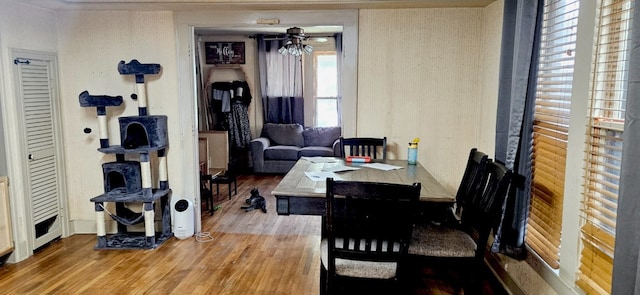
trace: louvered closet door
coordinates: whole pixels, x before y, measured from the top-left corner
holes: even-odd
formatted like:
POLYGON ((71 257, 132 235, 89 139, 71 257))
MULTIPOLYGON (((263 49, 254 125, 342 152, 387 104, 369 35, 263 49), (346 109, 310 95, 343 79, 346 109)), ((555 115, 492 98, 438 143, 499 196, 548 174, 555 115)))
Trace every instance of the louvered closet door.
POLYGON ((29 195, 32 210, 33 250, 62 235, 59 181, 59 170, 56 149, 54 113, 52 79, 50 62, 30 59, 28 63, 17 63, 18 71, 20 94, 22 102, 26 152, 28 164, 28 185, 30 189, 29 195))

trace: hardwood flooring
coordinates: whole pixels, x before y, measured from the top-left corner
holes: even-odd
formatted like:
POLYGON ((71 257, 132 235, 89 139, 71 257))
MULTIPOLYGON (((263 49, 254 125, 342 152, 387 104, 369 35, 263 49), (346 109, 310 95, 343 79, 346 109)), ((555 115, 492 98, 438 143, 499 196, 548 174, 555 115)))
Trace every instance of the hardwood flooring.
MULTIPOLYGON (((172 237, 155 250, 94 250, 96 235, 76 235, 53 242, 26 260, 16 264, 7 264, 0 266, 0 293, 7 294, 319 294, 319 272, 320 216, 278 216, 275 211, 275 199, 269 194, 282 177, 278 175, 249 175, 238 177, 238 194, 228 201, 226 185, 221 185, 220 199, 214 202, 220 208, 211 216, 203 210, 203 232, 208 232, 213 240, 206 242, 204 237, 181 240, 172 237), (257 187, 268 202, 268 214, 258 210, 247 212, 240 209, 253 187, 257 187)), ((415 283, 415 294, 452 294, 455 286, 441 280, 423 279, 415 283)), ((490 279, 485 284, 484 294, 507 294, 490 279)))

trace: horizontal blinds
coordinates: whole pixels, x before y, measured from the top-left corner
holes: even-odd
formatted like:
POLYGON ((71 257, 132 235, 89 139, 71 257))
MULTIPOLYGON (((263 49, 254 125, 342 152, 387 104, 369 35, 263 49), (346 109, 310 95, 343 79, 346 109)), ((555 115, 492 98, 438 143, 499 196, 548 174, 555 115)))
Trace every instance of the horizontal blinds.
POLYGON ((609 294, 611 289, 616 220, 624 123, 624 116, 626 105, 626 97, 630 31, 632 0, 601 0, 598 14, 598 22, 592 70, 592 90, 587 135, 587 152, 585 170, 585 190, 583 200, 583 225, 581 229, 581 237, 582 249, 579 270, 576 284, 588 294, 609 294))
POLYGON ((559 268, 559 250, 561 238, 561 229, 566 153, 570 113, 578 8, 578 0, 549 0, 545 2, 538 67, 533 129, 531 196, 531 205, 526 238, 527 244, 552 268, 559 268))

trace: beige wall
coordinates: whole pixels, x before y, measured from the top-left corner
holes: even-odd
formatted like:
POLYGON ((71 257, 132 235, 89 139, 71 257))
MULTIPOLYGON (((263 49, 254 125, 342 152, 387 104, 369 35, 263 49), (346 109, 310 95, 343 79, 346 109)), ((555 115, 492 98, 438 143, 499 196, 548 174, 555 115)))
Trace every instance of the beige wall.
POLYGON ((16 132, 12 132, 21 120, 18 116, 15 100, 14 83, 12 79, 13 65, 11 58, 11 49, 22 49, 47 53, 55 53, 57 49, 56 15, 50 11, 25 5, 9 0, 0 0, 0 107, 1 111, 0 116, 6 129, 4 135, 4 150, 15 152, 6 156, 10 185, 11 211, 13 220, 14 238, 16 249, 10 260, 21 260, 30 255, 28 227, 26 223, 27 218, 26 211, 29 201, 24 189, 25 183, 20 175, 24 172, 21 168, 26 163, 26 154, 24 159, 21 154, 15 151, 22 151, 21 141, 16 132))
MULTIPOLYGON (((456 190, 466 162, 466 156, 472 147, 490 148, 480 143, 492 141, 493 133, 483 133, 487 138, 482 139, 484 124, 481 119, 496 116, 487 109, 488 114, 483 114, 483 102, 496 99, 494 94, 482 92, 482 83, 488 74, 480 66, 498 63, 497 59, 484 61, 483 42, 483 8, 442 8, 429 9, 361 10, 359 21, 358 110, 357 115, 357 136, 388 137, 390 158, 406 159, 408 142, 415 137, 420 137, 418 160, 430 170, 452 193, 456 190)), ((486 29, 499 36, 500 27, 486 29)), ((492 50, 499 50, 499 41, 495 46, 492 50)), ((496 87, 488 86, 487 92, 496 87)), ((484 150, 491 155, 493 150, 484 150)))
MULTIPOLYGON (((198 37, 198 41, 200 44, 200 63, 202 67, 203 77, 204 84, 220 81, 246 80, 249 85, 251 92, 253 98, 249 107, 249 117, 252 134, 256 138, 260 132, 256 122, 262 122, 262 109, 257 109, 261 99, 260 88, 257 71, 257 44, 256 40, 242 35, 225 35, 205 34, 198 37), (205 43, 212 41, 222 41, 245 42, 245 64, 241 64, 242 70, 234 69, 217 68, 213 65, 205 63, 205 43)), ((205 130, 202 126, 198 126, 198 130, 205 130)))
MULTIPOLYGON (((124 102, 121 106, 107 108, 110 145, 120 144, 118 116, 137 116, 138 103, 129 96, 136 92, 134 76, 121 76, 116 67, 121 60, 128 62, 135 58, 142 63, 159 63, 163 67, 160 74, 145 77, 148 101, 148 112, 152 115, 168 115, 168 129, 170 147, 167 151, 169 182, 174 192, 181 193, 183 185, 179 176, 182 166, 180 155, 184 152, 179 139, 181 122, 178 113, 181 102, 191 98, 177 97, 176 45, 172 12, 70 12, 59 12, 58 18, 59 38, 59 54, 62 107, 65 113, 63 125, 65 136, 68 196, 70 217, 74 232, 95 232, 93 204, 89 199, 103 193, 102 163, 114 161, 116 156, 103 154, 97 151, 99 144, 98 124, 95 108, 81 108, 78 101, 78 95, 85 90, 94 95, 123 95, 124 102), (82 132, 86 126, 94 131, 88 135, 82 132)), ((138 161, 138 154, 127 156, 138 161)))

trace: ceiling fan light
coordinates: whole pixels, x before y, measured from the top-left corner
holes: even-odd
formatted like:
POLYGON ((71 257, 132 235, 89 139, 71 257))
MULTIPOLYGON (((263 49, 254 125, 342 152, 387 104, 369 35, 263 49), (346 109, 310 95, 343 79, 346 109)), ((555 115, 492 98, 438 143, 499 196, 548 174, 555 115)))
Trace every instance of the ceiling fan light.
POLYGON ((298 57, 305 53, 310 55, 313 50, 313 46, 303 44, 302 41, 310 38, 304 34, 304 30, 300 28, 296 27, 291 28, 287 29, 287 40, 284 44, 278 51, 280 54, 285 55, 287 54, 298 57))
POLYGON ((307 54, 311 54, 313 51, 313 46, 309 45, 304 45, 304 52, 307 54))

